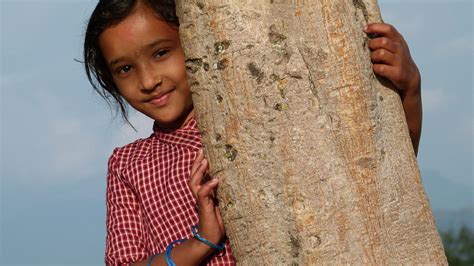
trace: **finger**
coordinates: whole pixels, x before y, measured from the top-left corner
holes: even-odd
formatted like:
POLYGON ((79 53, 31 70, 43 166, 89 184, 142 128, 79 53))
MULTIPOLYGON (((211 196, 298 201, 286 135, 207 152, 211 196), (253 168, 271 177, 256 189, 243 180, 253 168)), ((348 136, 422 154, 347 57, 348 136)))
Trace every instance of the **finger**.
POLYGON ((399 80, 400 72, 399 74, 400 71, 398 70, 399 68, 384 64, 375 64, 374 63, 373 68, 374 73, 387 79, 395 83, 399 80))
POLYGON ((375 34, 382 37, 387 37, 390 39, 394 40, 399 39, 400 35, 398 32, 392 25, 384 23, 370 23, 372 24, 368 24, 364 29, 364 32, 372 34, 375 34))
POLYGON ((198 207, 200 211, 207 212, 214 212, 214 198, 212 192, 215 187, 217 187, 218 183, 218 179, 214 178, 201 186, 197 193, 197 197, 198 207))
POLYGON ((393 53, 397 53, 399 49, 399 48, 398 44, 386 37, 378 37, 380 38, 376 38, 369 41, 369 48, 372 50, 384 49, 389 51, 393 53))
POLYGON ((208 165, 207 160, 205 159, 203 159, 193 175, 191 177, 189 183, 188 183, 193 194, 197 197, 197 193, 198 191, 201 187, 202 180, 205 172, 206 172, 208 165))
POLYGON ((393 66, 397 65, 398 61, 398 59, 396 55, 389 51, 384 49, 379 49, 377 50, 372 52, 371 55, 371 61, 374 63, 383 63, 388 65, 393 66))
POLYGON ((199 166, 201 162, 204 157, 203 151, 204 150, 200 149, 193 164, 191 172, 191 175, 193 175, 199 166))

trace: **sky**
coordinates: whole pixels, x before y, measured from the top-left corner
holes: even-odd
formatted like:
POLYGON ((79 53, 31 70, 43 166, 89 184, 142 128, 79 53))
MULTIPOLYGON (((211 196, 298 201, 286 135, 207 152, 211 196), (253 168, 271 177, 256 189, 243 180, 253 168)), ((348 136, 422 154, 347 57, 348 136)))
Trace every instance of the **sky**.
MULTIPOLYGON (((117 117, 91 88, 85 76, 82 65, 73 59, 82 59, 81 49, 86 21, 97 1, 85 0, 0 0, 0 49, 1 127, 0 184, 1 222, 0 265, 103 265, 105 234, 105 180, 107 160, 114 147, 124 145, 138 138, 147 137, 151 132, 152 121, 133 111, 130 119, 139 132, 134 132, 117 117)), ((409 44, 411 53, 421 72, 424 116, 418 159, 423 181, 433 209, 460 209, 474 206, 473 155, 473 59, 474 55, 473 34, 473 2, 469 0, 462 1, 378 0, 385 22, 392 24, 401 32, 409 44)))

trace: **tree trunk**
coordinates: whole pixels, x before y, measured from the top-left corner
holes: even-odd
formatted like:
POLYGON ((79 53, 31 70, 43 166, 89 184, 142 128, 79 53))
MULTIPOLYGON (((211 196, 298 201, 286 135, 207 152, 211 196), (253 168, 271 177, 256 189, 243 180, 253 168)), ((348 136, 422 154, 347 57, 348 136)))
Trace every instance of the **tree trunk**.
POLYGON ((228 237, 237 260, 240 265, 355 264, 416 264, 423 263, 446 264, 444 252, 420 178, 400 99, 397 93, 382 85, 373 74, 366 37, 362 30, 365 24, 381 20, 376 0, 255 1, 183 0, 177 2, 180 30, 199 128, 202 132, 206 155, 210 163, 211 175, 220 179, 219 198, 228 237))

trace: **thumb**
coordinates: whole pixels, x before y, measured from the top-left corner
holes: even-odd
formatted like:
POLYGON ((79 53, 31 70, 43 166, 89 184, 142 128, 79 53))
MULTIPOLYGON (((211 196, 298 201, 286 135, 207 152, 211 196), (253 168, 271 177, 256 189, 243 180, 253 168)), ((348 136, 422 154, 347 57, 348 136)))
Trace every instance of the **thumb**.
POLYGON ((197 194, 198 207, 202 210, 206 209, 209 210, 209 207, 213 212, 214 202, 214 196, 213 189, 217 187, 218 183, 218 180, 219 179, 215 178, 208 181, 204 184, 201 187, 198 191, 197 194))

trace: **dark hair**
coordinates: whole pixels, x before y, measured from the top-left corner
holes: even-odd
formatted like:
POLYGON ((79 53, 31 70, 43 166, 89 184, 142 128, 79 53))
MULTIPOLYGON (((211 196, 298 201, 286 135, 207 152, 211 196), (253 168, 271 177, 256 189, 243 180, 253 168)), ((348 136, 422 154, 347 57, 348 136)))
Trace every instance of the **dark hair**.
POLYGON ((179 27, 179 22, 175 12, 175 4, 174 0, 100 0, 89 19, 85 35, 83 56, 85 69, 88 78, 95 91, 111 106, 116 103, 116 111, 120 110, 123 118, 127 123, 131 125, 128 119, 127 105, 121 96, 106 63, 100 48, 99 39, 100 34, 108 28, 117 24, 124 20, 133 10, 137 4, 139 2, 153 9, 158 17, 172 25, 179 27))

